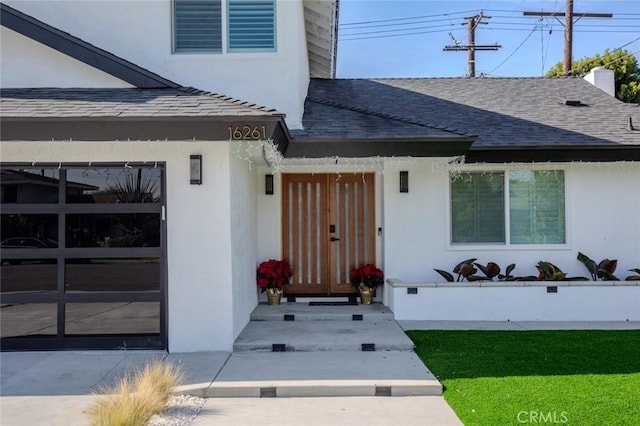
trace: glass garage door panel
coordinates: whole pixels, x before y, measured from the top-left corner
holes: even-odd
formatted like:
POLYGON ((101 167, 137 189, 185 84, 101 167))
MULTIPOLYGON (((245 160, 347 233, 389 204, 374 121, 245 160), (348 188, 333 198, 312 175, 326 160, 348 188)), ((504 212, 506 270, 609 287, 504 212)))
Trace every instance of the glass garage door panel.
POLYGON ((0 172, 0 181, 1 193, 0 202, 4 204, 35 204, 58 203, 59 193, 59 170, 56 168, 17 168, 3 168, 0 172))
POLYGON ((30 337, 34 338, 47 337, 55 337, 57 332, 57 304, 53 303, 19 303, 17 304, 3 304, 1 308, 2 320, 0 323, 1 335, 2 338, 11 338, 30 337))
POLYGON ((162 199, 162 187, 161 182, 162 170, 158 168, 76 168, 67 170, 66 177, 66 203, 97 203, 101 204, 118 203, 160 203, 162 199))
POLYGON ((2 263, 0 282, 0 321, 2 332, 0 350, 101 349, 133 348, 167 349, 166 300, 166 231, 163 219, 165 174, 164 163, 117 164, 100 164, 96 167, 50 165, 1 167, 1 203, 0 256, 2 263))
POLYGON ((44 248, 58 248, 58 215, 54 214, 17 214, 2 214, 0 219, 1 223, 1 239, 0 247, 3 249, 21 249, 44 248))
POLYGON ((57 290, 57 259, 2 259, 2 269, 0 283, 0 291, 3 295, 11 293, 31 293, 54 292, 57 290))
POLYGON ((160 304, 156 302, 120 302, 118 303, 66 303, 65 308, 65 335, 93 335, 116 334, 126 335, 131 334, 152 334, 159 335, 160 313, 160 304))
POLYGON ((66 216, 66 244, 68 248, 87 247, 160 247, 160 214, 150 213, 126 213, 124 214, 70 214, 66 216))
POLYGON ((159 291, 161 287, 161 260, 157 258, 109 258, 105 259, 95 258, 89 259, 81 258, 79 259, 66 259, 65 276, 65 292, 118 291, 122 292, 139 291, 159 291))

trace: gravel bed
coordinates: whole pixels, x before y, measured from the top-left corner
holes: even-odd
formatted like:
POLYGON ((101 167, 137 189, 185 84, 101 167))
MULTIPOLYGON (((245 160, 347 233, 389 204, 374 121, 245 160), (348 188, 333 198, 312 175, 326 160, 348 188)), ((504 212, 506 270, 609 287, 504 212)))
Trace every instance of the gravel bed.
POLYGON ((161 413, 153 416, 147 426, 189 426, 195 419, 206 401, 206 399, 193 396, 183 395, 177 395, 171 397, 165 410, 161 413))

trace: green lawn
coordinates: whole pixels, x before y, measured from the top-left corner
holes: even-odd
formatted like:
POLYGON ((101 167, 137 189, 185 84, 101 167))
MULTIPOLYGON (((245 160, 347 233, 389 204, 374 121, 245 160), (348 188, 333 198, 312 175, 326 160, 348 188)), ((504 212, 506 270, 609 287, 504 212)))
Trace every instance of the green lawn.
POLYGON ((416 352, 445 387, 444 397, 465 425, 517 425, 530 424, 605 425, 640 425, 640 330, 618 331, 407 331, 408 336, 416 343, 416 352))

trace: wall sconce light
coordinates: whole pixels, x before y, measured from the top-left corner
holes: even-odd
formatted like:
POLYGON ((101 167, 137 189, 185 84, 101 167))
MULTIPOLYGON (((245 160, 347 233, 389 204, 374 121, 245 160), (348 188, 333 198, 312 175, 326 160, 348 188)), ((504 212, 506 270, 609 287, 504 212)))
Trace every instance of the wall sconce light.
POLYGON ((400 171, 399 174, 400 185, 399 191, 400 189, 400 193, 408 193, 409 191, 408 171, 400 171))
POLYGON ((202 184, 202 155, 190 155, 190 184, 198 185, 202 184))
POLYGON ((274 193, 274 178, 273 174, 265 174, 265 194, 268 195, 273 195, 274 193))

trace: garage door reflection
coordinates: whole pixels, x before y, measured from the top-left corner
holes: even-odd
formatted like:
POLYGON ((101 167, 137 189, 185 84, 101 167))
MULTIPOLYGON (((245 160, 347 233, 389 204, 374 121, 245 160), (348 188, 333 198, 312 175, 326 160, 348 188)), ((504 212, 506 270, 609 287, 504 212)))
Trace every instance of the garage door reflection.
POLYGON ((56 326, 57 322, 57 304, 53 303, 33 303, 29 304, 2 304, 0 308, 2 315, 1 327, 1 338, 12 337, 51 337, 56 335, 57 330, 56 326))
POLYGON ((132 334, 148 334, 159 335, 159 328, 160 304, 156 302, 120 302, 118 303, 66 303, 65 308, 65 336, 76 335, 132 334))
POLYGON ((65 292, 116 291, 160 291, 161 265, 159 258, 143 258, 97 259, 67 259, 65 267, 66 278, 65 283, 65 292))
POLYGON ((57 290, 57 263, 56 259, 3 259, 0 286, 0 292, 4 294, 13 293, 30 293, 53 292, 57 290))

